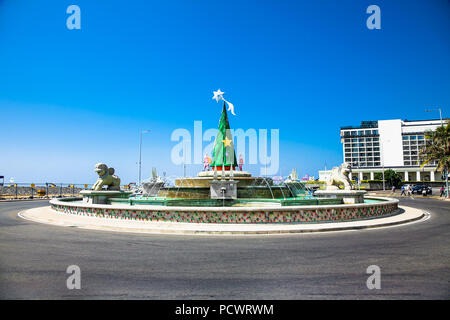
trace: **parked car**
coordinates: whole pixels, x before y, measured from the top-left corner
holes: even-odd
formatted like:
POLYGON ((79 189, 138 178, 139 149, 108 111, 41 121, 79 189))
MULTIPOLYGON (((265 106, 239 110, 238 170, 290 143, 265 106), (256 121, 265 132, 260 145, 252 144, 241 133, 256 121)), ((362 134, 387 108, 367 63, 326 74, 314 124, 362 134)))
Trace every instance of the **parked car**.
POLYGON ((414 194, 422 194, 424 189, 425 189, 427 194, 432 194, 432 188, 430 186, 422 185, 417 185, 413 187, 412 192, 414 194))

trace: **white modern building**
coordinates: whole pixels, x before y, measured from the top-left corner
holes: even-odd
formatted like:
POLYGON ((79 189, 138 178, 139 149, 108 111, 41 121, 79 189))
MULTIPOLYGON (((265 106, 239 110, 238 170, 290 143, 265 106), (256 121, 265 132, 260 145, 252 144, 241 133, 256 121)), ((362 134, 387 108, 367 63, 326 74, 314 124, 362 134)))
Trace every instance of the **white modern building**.
POLYGON ((397 119, 393 120, 363 121, 359 127, 341 127, 340 131, 341 141, 343 145, 343 161, 352 164, 352 178, 358 177, 359 180, 374 180, 375 173, 390 169, 394 170, 402 175, 404 181, 441 181, 441 172, 436 171, 436 167, 435 163, 430 164, 421 168, 419 161, 419 154, 420 148, 426 143, 425 132, 429 130, 433 130, 442 125, 442 120, 421 120, 413 121, 397 119))

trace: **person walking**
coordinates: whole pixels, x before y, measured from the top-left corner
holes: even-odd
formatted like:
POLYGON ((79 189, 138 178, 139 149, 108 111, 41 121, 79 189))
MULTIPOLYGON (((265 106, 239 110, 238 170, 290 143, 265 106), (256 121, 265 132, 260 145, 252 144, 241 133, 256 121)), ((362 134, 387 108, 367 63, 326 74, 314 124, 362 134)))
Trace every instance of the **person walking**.
POLYGON ((406 196, 405 187, 403 184, 401 187, 401 196, 406 196))
POLYGON ((410 184, 408 187, 408 196, 411 196, 412 198, 412 187, 410 184))
POLYGON ((445 192, 444 186, 441 186, 440 191, 440 197, 443 197, 444 195, 444 190, 445 192))
POLYGON ((391 191, 392 189, 392 194, 394 194, 396 189, 395 185, 393 185, 391 191))

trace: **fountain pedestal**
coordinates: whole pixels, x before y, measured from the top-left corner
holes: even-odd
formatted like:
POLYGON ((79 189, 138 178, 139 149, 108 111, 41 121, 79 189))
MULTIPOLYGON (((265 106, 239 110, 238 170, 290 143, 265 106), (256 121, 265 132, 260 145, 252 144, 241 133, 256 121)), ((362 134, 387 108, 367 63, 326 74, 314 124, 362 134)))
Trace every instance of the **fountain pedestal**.
POLYGON ((343 203, 346 204, 351 204, 364 203, 364 194, 367 192, 363 190, 349 190, 331 189, 328 189, 324 190, 318 190, 314 192, 314 196, 318 198, 327 198, 342 199, 343 203))
POLYGON ((122 191, 118 190, 116 191, 100 190, 102 191, 90 190, 83 190, 79 193, 83 196, 83 203, 90 204, 108 204, 108 199, 113 198, 128 198, 131 193, 132 195, 132 192, 122 191))
POLYGON ((237 199, 237 185, 238 181, 232 180, 212 180, 210 183, 210 193, 211 199, 237 199))

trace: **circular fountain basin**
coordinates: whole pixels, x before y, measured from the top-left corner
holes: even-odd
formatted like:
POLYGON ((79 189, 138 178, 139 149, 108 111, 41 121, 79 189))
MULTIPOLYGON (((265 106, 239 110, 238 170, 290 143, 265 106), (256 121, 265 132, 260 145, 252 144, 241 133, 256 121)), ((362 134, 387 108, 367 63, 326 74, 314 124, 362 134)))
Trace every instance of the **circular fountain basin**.
MULTIPOLYGON (((178 205, 170 206, 158 204, 142 204, 122 202, 110 204, 87 204, 82 202, 80 198, 52 199, 50 203, 53 210, 63 213, 103 218, 143 221, 155 221, 199 223, 313 223, 360 220, 395 215, 398 211, 398 200, 390 198, 373 197, 365 199, 365 203, 351 204, 328 204, 296 205, 294 201, 300 201, 294 198, 288 206, 279 199, 272 199, 276 201, 261 201, 253 199, 249 201, 241 200, 230 206, 182 206, 178 205)), ((180 204, 187 200, 183 199, 180 204)), ((319 199, 308 199, 317 201, 319 199)))

